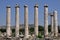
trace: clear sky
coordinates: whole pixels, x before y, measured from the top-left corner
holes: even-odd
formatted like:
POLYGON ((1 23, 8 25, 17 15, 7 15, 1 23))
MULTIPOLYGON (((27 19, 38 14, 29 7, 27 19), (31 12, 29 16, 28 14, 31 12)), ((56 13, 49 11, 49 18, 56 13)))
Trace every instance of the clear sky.
MULTIPOLYGON (((60 0, 0 0, 0 26, 5 25, 6 25, 6 6, 9 5, 11 6, 11 25, 15 25, 15 7, 16 3, 18 3, 20 7, 20 24, 24 24, 24 5, 27 4, 29 9, 29 15, 28 13, 29 19, 28 17, 29 23, 29 24, 33 24, 34 22, 34 6, 37 2, 39 6, 39 16, 38 14, 39 20, 38 18, 39 22, 39 25, 44 25, 44 4, 48 4, 49 11, 49 13, 54 11, 52 10, 57 10, 58 12, 58 21, 60 26, 60 18, 59 20, 60 16, 60 0)), ((49 18, 49 25, 50 23, 50 16, 49 18)))

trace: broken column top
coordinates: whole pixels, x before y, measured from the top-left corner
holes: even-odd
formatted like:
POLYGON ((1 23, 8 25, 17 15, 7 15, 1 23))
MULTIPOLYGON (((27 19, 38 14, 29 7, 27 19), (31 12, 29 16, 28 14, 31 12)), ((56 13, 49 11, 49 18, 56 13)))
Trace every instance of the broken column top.
POLYGON ((50 13, 50 16, 53 16, 53 13, 50 13))
POLYGON ((47 3, 46 5, 45 3, 44 7, 48 7, 47 3))
POLYGON ((11 8, 10 5, 7 5, 6 9, 7 8, 11 8))
POLYGON ((37 7, 38 9, 38 4, 34 4, 36 5, 33 7, 37 7))
POLYGON ((24 7, 28 7, 28 5, 24 5, 24 7))
POLYGON ((57 11, 55 10, 52 12, 57 13, 57 11))
POLYGON ((18 4, 16 4, 15 8, 20 8, 18 4))

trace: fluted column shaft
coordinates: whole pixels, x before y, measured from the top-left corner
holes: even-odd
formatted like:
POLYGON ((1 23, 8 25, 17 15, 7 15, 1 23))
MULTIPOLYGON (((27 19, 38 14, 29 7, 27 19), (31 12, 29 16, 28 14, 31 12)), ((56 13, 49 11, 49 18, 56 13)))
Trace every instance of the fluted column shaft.
POLYGON ((11 35, 11 33, 10 22, 11 11, 11 7, 9 5, 5 8, 7 9, 6 12, 7 12, 6 17, 6 25, 7 27, 6 26, 7 37, 10 37, 11 35))
POLYGON ((35 36, 38 36, 38 5, 37 3, 34 7, 34 22, 35 32, 35 36))
POLYGON ((54 17, 54 36, 57 37, 58 35, 58 23, 57 16, 57 12, 56 9, 53 13, 54 17))
POLYGON ((24 21, 25 33, 25 38, 28 38, 28 6, 26 5, 24 5, 24 21))
POLYGON ((53 20, 54 22, 53 17, 53 15, 49 15, 51 16, 51 35, 54 36, 54 27, 53 24, 54 26, 53 20))
POLYGON ((48 5, 45 5, 44 8, 44 34, 45 38, 48 38, 48 5))
POLYGON ((19 37, 19 8, 21 8, 17 5, 16 4, 15 11, 15 27, 16 25, 15 30, 15 37, 19 37))

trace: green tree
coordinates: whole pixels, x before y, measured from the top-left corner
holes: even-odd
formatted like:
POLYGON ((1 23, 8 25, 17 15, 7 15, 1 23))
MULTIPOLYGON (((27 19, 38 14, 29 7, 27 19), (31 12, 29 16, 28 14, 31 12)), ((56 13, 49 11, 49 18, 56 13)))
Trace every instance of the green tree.
POLYGON ((38 27, 38 31, 44 31, 44 27, 39 25, 38 27))
POLYGON ((51 25, 48 25, 48 31, 51 32, 51 25))
POLYGON ((30 28, 29 29, 29 33, 32 34, 34 33, 34 28, 32 27, 30 28))

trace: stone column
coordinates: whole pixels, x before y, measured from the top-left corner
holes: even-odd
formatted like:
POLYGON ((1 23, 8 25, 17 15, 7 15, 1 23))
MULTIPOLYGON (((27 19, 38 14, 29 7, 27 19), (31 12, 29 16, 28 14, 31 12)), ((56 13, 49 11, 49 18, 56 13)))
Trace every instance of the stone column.
POLYGON ((16 4, 15 9, 15 27, 16 25, 15 30, 15 37, 19 37, 19 8, 20 8, 18 4, 16 4))
POLYGON ((8 39, 11 35, 11 33, 10 22, 11 10, 11 8, 9 4, 6 8, 7 9, 6 12, 7 12, 6 17, 6 27, 7 37, 8 39))
POLYGON ((45 4, 44 9, 44 37, 47 38, 48 38, 48 6, 49 5, 45 4))
POLYGON ((28 6, 26 5, 24 5, 24 21, 25 33, 25 38, 28 38, 28 6))
POLYGON ((57 37, 58 35, 58 23, 57 16, 57 12, 56 9, 53 13, 54 17, 54 36, 57 37))
POLYGON ((51 13, 50 17, 51 15, 51 36, 54 36, 54 28, 53 23, 54 25, 53 20, 53 13, 51 13))
POLYGON ((34 22, 35 32, 35 36, 38 36, 38 5, 37 3, 34 7, 34 22))

